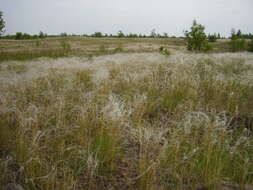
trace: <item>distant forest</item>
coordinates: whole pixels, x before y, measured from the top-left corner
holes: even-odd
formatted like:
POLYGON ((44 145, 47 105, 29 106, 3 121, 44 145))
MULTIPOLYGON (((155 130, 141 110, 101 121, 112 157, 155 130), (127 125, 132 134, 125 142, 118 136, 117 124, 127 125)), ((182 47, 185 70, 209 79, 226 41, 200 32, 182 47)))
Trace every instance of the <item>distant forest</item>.
MULTIPOLYGON (((155 29, 153 29, 149 35, 141 34, 133 34, 135 33, 126 34, 121 31, 120 31, 116 34, 108 34, 100 32, 96 32, 93 34, 85 34, 81 35, 73 34, 62 33, 57 35, 49 35, 43 32, 41 32, 38 34, 33 35, 26 33, 18 32, 14 35, 7 35, 0 37, 3 39, 14 39, 19 40, 40 39, 52 37, 76 37, 74 36, 81 37, 87 37, 104 38, 108 37, 115 38, 176 38, 176 36, 171 35, 171 36, 167 33, 160 34, 155 31, 155 29)), ((253 33, 244 33, 240 31, 242 30, 235 31, 237 30, 233 29, 231 31, 230 39, 237 37, 243 39, 253 39, 253 33)), ((216 41, 218 39, 227 39, 224 37, 220 35, 222 34, 218 33, 213 33, 215 34, 209 34, 208 37, 209 41, 212 42, 216 41)), ((184 36, 183 36, 179 38, 184 38, 184 36)))

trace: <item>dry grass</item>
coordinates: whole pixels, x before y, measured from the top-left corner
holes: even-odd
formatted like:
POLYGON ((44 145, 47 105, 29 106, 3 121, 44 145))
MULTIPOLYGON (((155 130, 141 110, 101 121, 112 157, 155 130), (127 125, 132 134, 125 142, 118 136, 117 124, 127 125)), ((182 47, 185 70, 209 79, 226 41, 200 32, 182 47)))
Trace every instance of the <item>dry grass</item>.
POLYGON ((184 48, 184 43, 183 39, 148 39, 150 38, 142 39, 130 39, 108 38, 94 38, 74 37, 58 38, 51 38, 40 40, 0 40, 0 62, 11 60, 15 60, 24 61, 44 57, 57 58, 61 57, 78 56, 83 56, 87 57, 119 53, 150 52, 158 52, 160 46, 169 47, 175 49, 180 49, 184 48))
MULTIPOLYGON (((242 186, 253 183, 253 138, 252 134, 253 124, 253 106, 252 102, 253 94, 253 75, 252 54, 243 53, 237 54, 189 54, 172 51, 172 55, 166 56, 156 53, 142 53, 109 55, 89 58, 61 58, 56 60, 44 58, 23 63, 15 61, 2 63, 0 71, 0 174, 0 184, 4 185, 11 182, 18 183, 27 189, 138 189, 142 190, 155 189, 195 189, 198 184, 203 184, 210 189, 217 189, 221 184, 226 183, 238 184, 242 186)), ((102 51, 106 51, 108 46, 104 46, 102 51)))

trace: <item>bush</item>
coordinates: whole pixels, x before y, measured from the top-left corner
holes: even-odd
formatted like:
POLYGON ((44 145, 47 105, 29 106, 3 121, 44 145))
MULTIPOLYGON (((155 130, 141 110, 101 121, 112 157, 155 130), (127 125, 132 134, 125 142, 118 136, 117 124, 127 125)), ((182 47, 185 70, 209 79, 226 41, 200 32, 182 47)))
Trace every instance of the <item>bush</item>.
POLYGON ((192 26, 190 32, 186 31, 185 34, 187 41, 187 49, 191 51, 201 51, 205 50, 205 46, 206 47, 208 42, 207 41, 207 37, 204 31, 205 29, 205 27, 203 25, 199 24, 198 25, 195 19, 192 26))
POLYGON ((245 51, 246 49, 246 41, 244 39, 240 39, 234 38, 236 39, 232 39, 230 43, 232 53, 233 52, 245 51))
POLYGON ((168 49, 163 46, 162 45, 159 49, 159 52, 164 55, 168 56, 172 54, 171 53, 168 49))

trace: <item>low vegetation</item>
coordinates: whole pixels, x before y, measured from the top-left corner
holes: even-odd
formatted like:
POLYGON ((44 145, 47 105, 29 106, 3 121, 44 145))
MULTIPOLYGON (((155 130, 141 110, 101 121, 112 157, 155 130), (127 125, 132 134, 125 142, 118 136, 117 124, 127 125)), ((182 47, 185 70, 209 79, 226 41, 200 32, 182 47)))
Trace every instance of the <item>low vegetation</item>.
POLYGON ((248 51, 251 52, 253 52, 253 38, 249 43, 248 51))
MULTIPOLYGON (((87 66, 80 60, 79 66, 75 67, 74 59, 70 65, 49 68, 45 67, 43 76, 38 74, 26 81, 13 82, 1 79, 0 106, 0 173, 4 173, 0 178, 0 184, 5 184, 13 182, 20 184, 26 189, 126 189, 195 189, 202 183, 207 189, 219 189, 225 184, 238 184, 242 187, 253 182, 253 146, 253 106, 252 102, 253 94, 252 78, 253 66, 244 62, 248 55, 244 53, 239 60, 236 55, 230 54, 206 56, 201 54, 194 58, 190 55, 184 54, 180 56, 172 55, 167 58, 159 54, 147 54, 135 54, 136 58, 126 55, 121 55, 122 63, 112 62, 94 65, 100 60, 104 60, 109 58, 94 58, 87 66)), ((18 70, 16 77, 26 76, 40 65, 35 62, 33 66, 23 68, 19 66, 10 68, 5 64, 1 64, 2 72, 11 72, 18 70)), ((113 55, 112 60, 117 60, 118 55, 113 55)), ((58 64, 65 60, 54 60, 58 64)))

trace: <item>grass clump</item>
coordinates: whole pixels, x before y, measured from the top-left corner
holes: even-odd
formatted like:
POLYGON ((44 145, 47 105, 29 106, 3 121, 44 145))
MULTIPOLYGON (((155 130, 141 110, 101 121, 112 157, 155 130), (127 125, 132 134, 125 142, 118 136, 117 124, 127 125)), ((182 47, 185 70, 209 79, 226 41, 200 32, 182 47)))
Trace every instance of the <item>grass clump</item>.
POLYGON ((182 126, 171 130, 170 140, 162 157, 161 166, 161 172, 164 177, 164 181, 163 182, 168 188, 179 189, 187 188, 192 189, 196 188, 196 184, 204 184, 211 189, 218 189, 223 182, 228 180, 240 184, 251 183, 250 176, 252 164, 248 159, 250 158, 252 153, 250 144, 253 138, 243 134, 237 136, 230 131, 221 123, 216 123, 211 121, 210 116, 206 115, 203 113, 194 113, 187 116, 185 121, 182 122, 182 126), (238 164, 242 167, 237 168, 238 164), (247 153, 245 155, 245 149, 247 153))
POLYGON ((92 81, 92 75, 91 77, 92 71, 88 70, 80 70, 82 71, 78 71, 76 74, 76 80, 75 78, 77 86, 83 87, 88 90, 91 90, 94 86, 93 82, 92 81))

